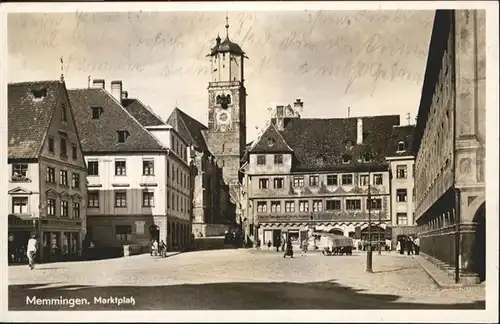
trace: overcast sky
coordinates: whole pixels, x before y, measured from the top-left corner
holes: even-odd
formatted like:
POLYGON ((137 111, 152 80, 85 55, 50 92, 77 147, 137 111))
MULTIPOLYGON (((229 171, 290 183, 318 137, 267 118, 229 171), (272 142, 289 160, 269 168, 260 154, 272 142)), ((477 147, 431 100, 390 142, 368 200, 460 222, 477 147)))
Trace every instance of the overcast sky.
MULTIPOLYGON (((407 124, 406 114, 411 113, 413 123, 417 113, 433 19, 434 11, 315 11, 275 12, 229 12, 229 35, 231 40, 240 44, 250 59, 246 63, 247 113, 248 141, 252 140, 257 132, 256 125, 262 125, 269 116, 268 108, 280 104, 288 104, 300 97, 304 102, 304 118, 347 117, 347 107, 351 106, 351 116, 390 114, 401 114, 401 124, 407 124)), ((217 34, 225 36, 225 12, 133 12, 128 13, 89 13, 9 14, 8 20, 9 82, 56 79, 60 76, 60 56, 64 58, 64 73, 68 89, 87 87, 88 77, 105 79, 108 90, 112 80, 121 80, 130 97, 138 98, 166 119, 176 105, 206 125, 208 99, 207 88, 210 77, 209 60, 205 56, 213 45, 217 34)))

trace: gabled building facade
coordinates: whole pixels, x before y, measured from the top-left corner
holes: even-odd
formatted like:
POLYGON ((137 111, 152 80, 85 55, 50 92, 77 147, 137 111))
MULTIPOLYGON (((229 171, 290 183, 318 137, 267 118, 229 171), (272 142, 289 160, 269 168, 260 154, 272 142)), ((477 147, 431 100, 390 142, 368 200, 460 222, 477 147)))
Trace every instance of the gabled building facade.
POLYGON ((193 233, 196 237, 217 236, 221 235, 233 225, 234 210, 230 208, 229 188, 225 183, 222 174, 222 170, 219 166, 215 157, 210 151, 205 141, 204 132, 208 128, 178 108, 176 107, 166 122, 173 127, 189 146, 189 151, 191 163, 191 184, 192 218, 193 233))
POLYGON ((150 247, 152 240, 164 240, 170 250, 189 245, 190 240, 189 171, 187 160, 186 145, 180 136, 157 117, 138 100, 131 101, 124 97, 121 81, 111 81, 111 91, 105 91, 105 80, 93 80, 92 88, 69 90, 70 98, 81 133, 82 145, 88 169, 88 238, 102 253, 119 254, 125 245, 139 246, 144 250, 150 247), (175 145, 175 150, 169 148, 175 145))
POLYGON ((86 176, 87 172, 80 143, 79 130, 75 121, 74 110, 71 106, 65 84, 61 77, 61 81, 45 81, 14 83, 8 85, 8 125, 9 205, 8 229, 9 233, 9 260, 15 262, 25 258, 27 242, 31 235, 36 235, 39 243, 37 259, 42 262, 79 259, 82 251, 82 242, 86 229, 86 176))
POLYGON ((388 151, 386 160, 388 161, 390 173, 391 212, 392 246, 394 249, 400 236, 410 236, 415 237, 417 231, 414 220, 414 212, 415 190, 414 185, 415 179, 414 164, 414 160, 412 145, 413 136, 415 125, 407 125, 405 126, 397 126, 393 127, 390 139, 388 151))
POLYGON ((422 252, 436 260, 458 281, 481 281, 486 279, 485 240, 486 230, 485 207, 485 151, 486 129, 485 123, 486 35, 485 26, 486 14, 484 10, 436 10, 417 121, 413 142, 415 160, 415 219, 418 225, 422 252))
POLYGON ((247 188, 242 193, 248 197, 245 210, 250 223, 249 227, 254 226, 254 236, 263 244, 281 242, 289 236, 296 245, 312 235, 312 231, 324 231, 361 239, 367 239, 369 212, 372 218, 372 240, 376 241, 379 233, 381 241, 385 239, 387 226, 391 225, 390 216, 389 168, 386 158, 390 134, 394 125, 399 125, 399 116, 382 116, 338 119, 308 119, 299 117, 304 103, 297 100, 293 106, 278 106, 270 122, 259 136, 248 148, 244 158, 247 188), (367 208, 370 200, 371 207, 367 208))

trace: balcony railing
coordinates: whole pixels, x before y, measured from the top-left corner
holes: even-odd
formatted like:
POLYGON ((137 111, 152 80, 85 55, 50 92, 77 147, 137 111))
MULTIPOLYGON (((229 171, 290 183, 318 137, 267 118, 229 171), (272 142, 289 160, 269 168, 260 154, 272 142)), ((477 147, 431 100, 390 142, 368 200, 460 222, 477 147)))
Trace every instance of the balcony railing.
POLYGON ((11 182, 31 182, 31 179, 29 178, 25 175, 19 175, 15 174, 17 175, 12 175, 11 180, 11 182))

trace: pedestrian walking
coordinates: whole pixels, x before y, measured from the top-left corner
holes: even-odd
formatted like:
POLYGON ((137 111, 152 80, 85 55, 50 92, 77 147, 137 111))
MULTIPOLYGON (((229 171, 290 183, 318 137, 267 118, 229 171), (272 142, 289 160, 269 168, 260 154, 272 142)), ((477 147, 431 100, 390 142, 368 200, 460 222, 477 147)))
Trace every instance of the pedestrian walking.
POLYGON ((410 236, 407 240, 407 255, 413 255, 413 241, 411 237, 410 236))
POLYGON ((29 267, 31 271, 32 270, 35 268, 35 260, 37 249, 37 243, 36 236, 34 235, 32 235, 27 244, 27 255, 29 263, 29 267))
POLYGON ((166 257, 167 251, 165 242, 162 239, 159 245, 159 249, 161 257, 166 257))
POLYGON ((400 252, 401 250, 401 242, 399 239, 397 242, 396 248, 396 252, 400 252))
POLYGON ((269 239, 267 246, 268 246, 268 249, 269 251, 272 245, 271 241, 269 239))
POLYGON ((285 253, 283 257, 290 256, 292 259, 293 257, 293 250, 292 243, 290 238, 289 237, 286 243, 286 249, 285 253))
POLYGON ((308 241, 306 238, 302 243, 301 257, 307 256, 306 255, 308 251, 308 241))
POLYGON ((151 252, 151 256, 155 256, 158 255, 158 242, 154 238, 152 245, 151 252))
POLYGON ((420 247, 420 241, 418 236, 417 235, 414 241, 415 249, 415 255, 419 255, 420 247))

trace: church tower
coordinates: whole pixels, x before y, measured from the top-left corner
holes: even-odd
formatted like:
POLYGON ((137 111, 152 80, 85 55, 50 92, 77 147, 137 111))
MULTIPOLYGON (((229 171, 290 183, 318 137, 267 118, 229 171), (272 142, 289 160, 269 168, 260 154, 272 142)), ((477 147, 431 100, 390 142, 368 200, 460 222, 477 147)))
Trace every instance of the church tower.
POLYGON ((247 57, 239 45, 229 40, 229 23, 226 15, 226 35, 223 41, 217 36, 215 45, 207 56, 210 60, 211 68, 211 80, 208 86, 208 129, 206 133, 206 139, 210 150, 217 160, 218 164, 222 169, 225 182, 231 187, 239 184, 239 177, 240 161, 243 155, 246 144, 246 90, 244 84, 244 61, 247 57))

